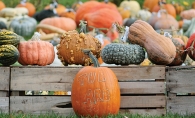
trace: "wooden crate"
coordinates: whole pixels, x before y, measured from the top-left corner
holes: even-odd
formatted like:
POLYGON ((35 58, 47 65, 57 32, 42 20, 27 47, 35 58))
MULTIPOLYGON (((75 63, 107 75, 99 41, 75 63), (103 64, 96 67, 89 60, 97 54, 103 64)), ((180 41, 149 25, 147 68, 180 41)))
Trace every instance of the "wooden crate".
POLYGON ((9 88, 10 72, 10 68, 8 67, 0 67, 0 111, 4 113, 9 113, 9 88))
POLYGON ((167 68, 166 76, 167 90, 168 97, 167 98, 167 112, 182 114, 183 115, 188 114, 195 113, 195 95, 194 97, 195 89, 195 67, 191 66, 185 66, 187 67, 179 66, 177 67, 171 67, 167 68))
MULTIPOLYGON (((64 96, 26 96, 18 93, 21 91, 30 90, 37 90, 60 91, 58 90, 65 91, 63 90, 71 91, 71 87, 74 77, 81 67, 30 67, 15 67, 11 68, 11 85, 10 90, 12 91, 12 95, 10 97, 10 111, 18 111, 22 110, 23 112, 30 113, 43 113, 53 110, 51 111, 57 112, 61 114, 68 115, 74 112, 71 106, 71 96, 66 95, 64 96)), ((166 97, 165 96, 165 66, 125 66, 123 67, 110 67, 115 73, 119 81, 120 86, 121 90, 121 102, 120 111, 125 112, 156 115, 161 115, 165 114, 166 97)))

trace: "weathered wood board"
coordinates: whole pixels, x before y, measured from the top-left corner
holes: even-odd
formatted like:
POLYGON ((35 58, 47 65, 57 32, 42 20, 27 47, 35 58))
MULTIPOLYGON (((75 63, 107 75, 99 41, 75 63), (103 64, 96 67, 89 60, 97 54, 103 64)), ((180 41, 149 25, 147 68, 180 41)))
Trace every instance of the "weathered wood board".
MULTIPOLYGON (((158 115, 164 115, 166 110, 165 109, 166 105, 165 88, 165 66, 126 66, 122 67, 108 67, 113 70, 116 75, 118 79, 121 92, 121 104, 120 108, 121 112, 125 112, 145 114, 158 115)), ((71 91, 72 83, 76 74, 82 67, 44 67, 46 68, 40 67, 11 67, 11 83, 10 90, 13 92, 23 91, 30 90, 38 90, 59 91, 71 91)), ((32 113, 37 113, 46 112, 52 110, 62 114, 67 115, 73 112, 73 109, 69 106, 70 107, 65 106, 62 108, 56 106, 56 104, 67 103, 71 103, 70 96, 19 96, 11 95, 10 98, 10 111, 16 111, 21 110, 25 112, 32 113)))
POLYGON ((194 93, 195 93, 195 67, 191 66, 193 67, 176 67, 168 68, 168 70, 166 73, 166 81, 168 97, 167 98, 167 112, 182 114, 182 115, 187 114, 195 113, 195 96, 190 95, 194 93))
POLYGON ((4 113, 9 113, 9 90, 10 74, 10 68, 8 67, 0 67, 0 111, 4 113))

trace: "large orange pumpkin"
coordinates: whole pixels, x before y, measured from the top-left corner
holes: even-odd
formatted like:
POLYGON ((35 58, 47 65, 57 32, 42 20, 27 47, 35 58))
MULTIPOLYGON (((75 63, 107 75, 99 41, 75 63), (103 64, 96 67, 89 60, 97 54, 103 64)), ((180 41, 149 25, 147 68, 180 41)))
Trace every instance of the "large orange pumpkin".
POLYGON ((31 3, 29 2, 22 2, 15 7, 23 7, 27 8, 29 13, 28 14, 29 16, 33 16, 35 14, 36 10, 35 6, 31 3))
POLYGON ((0 2, 0 10, 1 10, 6 7, 4 3, 1 1, 0 2))
MULTIPOLYGON (((113 23, 118 22, 116 23, 122 24, 123 20, 122 17, 119 12, 111 9, 105 8, 101 8, 103 9, 100 9, 94 12, 89 13, 84 16, 84 21, 85 19, 88 23, 88 26, 92 26, 96 28, 107 28, 107 29, 111 28, 113 23)), ((107 30, 103 30, 104 33, 107 33, 107 30)))
POLYGON ((45 66, 52 63, 53 62, 55 57, 54 48, 52 44, 46 41, 41 41, 39 38, 39 34, 35 33, 32 38, 31 40, 27 41, 20 42, 18 46, 18 49, 20 53, 20 58, 19 56, 18 62, 22 65, 34 65, 45 66))
MULTIPOLYGON (((76 28, 76 24, 74 20, 70 18, 62 17, 51 17, 53 18, 48 18, 44 19, 39 23, 41 24, 45 24, 57 27, 58 28, 60 28, 66 31, 75 30, 76 28)), ((52 33, 54 32, 46 29, 42 29, 43 31, 44 32, 48 34, 48 33, 52 33)))
POLYGON ((83 20, 84 16, 88 13, 92 13, 96 11, 98 11, 103 8, 106 8, 111 9, 115 11, 119 11, 118 10, 115 6, 99 2, 95 1, 88 1, 84 3, 83 3, 76 12, 76 16, 75 20, 77 24, 77 26, 80 22, 80 20, 83 20))
POLYGON ((87 53, 93 61, 94 65, 94 67, 90 66, 83 67, 76 75, 73 82, 72 87, 71 96, 72 106, 75 113, 79 116, 92 116, 92 117, 96 116, 100 117, 109 115, 110 114, 116 114, 119 112, 120 104, 120 90, 117 78, 114 72, 110 69, 106 67, 99 67, 98 61, 97 60, 89 50, 85 50, 84 53, 87 53))

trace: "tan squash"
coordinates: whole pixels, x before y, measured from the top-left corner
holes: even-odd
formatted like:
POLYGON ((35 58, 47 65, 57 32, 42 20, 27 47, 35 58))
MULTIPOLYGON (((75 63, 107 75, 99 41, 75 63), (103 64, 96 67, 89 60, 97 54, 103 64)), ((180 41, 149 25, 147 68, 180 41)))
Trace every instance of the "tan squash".
POLYGON ((130 32, 128 36, 132 44, 137 44, 145 48, 147 52, 148 56, 148 59, 153 63, 159 65, 166 65, 172 62, 174 59, 176 55, 176 48, 172 41, 168 38, 162 35, 161 35, 154 30, 151 25, 146 22, 141 20, 136 20, 129 28, 129 32, 130 32))

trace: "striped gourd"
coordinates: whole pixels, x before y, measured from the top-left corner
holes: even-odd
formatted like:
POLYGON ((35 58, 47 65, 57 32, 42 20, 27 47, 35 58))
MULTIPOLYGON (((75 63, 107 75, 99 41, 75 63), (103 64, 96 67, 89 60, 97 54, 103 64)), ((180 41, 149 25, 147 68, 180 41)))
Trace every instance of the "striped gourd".
POLYGON ((21 37, 15 33, 11 31, 4 29, 2 30, 0 30, 0 45, 5 45, 10 44, 16 46, 19 44, 20 40, 21 37))
POLYGON ((5 66, 8 66, 13 64, 17 61, 18 61, 19 56, 19 52, 17 48, 15 46, 11 45, 0 45, 0 63, 5 66))

